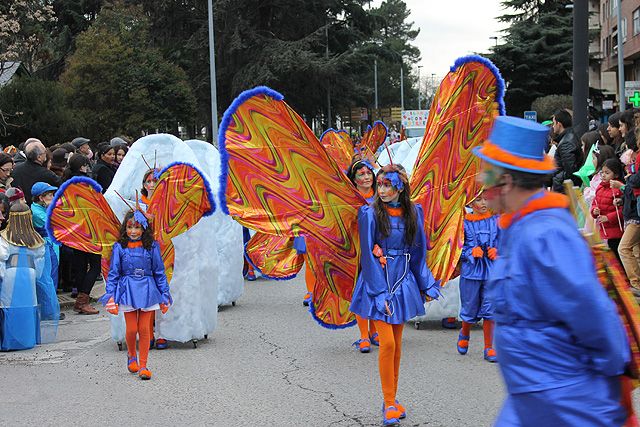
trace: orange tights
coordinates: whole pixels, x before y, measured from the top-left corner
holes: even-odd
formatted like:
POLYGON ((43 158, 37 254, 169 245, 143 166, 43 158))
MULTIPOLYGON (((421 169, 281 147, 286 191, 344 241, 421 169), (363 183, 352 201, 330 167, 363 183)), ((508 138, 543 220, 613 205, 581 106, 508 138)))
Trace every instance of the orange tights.
POLYGON ((401 353, 403 328, 404 324, 395 325, 384 322, 385 321, 373 320, 379 336, 380 345, 379 352, 379 372, 385 407, 394 406, 395 404, 398 383, 401 353))
POLYGON ((309 293, 313 293, 315 284, 315 280, 316 280, 312 270, 308 264, 305 267, 305 279, 307 291, 309 293))
POLYGON ((358 328, 360 332, 360 339, 367 339, 372 336, 376 333, 376 329, 374 321, 369 321, 369 319, 364 318, 356 314, 356 319, 358 328))
POLYGON ((139 362, 139 367, 146 367, 148 356, 151 334, 150 330, 151 320, 156 312, 152 311, 147 312, 140 310, 128 312, 124 312, 126 327, 126 340, 129 357, 136 357, 136 338, 138 338, 140 355, 139 362))

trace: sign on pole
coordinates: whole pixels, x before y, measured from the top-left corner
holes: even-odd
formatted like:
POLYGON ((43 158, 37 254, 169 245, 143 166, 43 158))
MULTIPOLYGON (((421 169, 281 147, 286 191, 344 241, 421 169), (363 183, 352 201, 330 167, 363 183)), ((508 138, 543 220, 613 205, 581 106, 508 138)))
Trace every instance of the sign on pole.
POLYGON ((640 92, 640 81, 625 81, 625 98, 628 98, 633 97, 635 92, 640 92))
POLYGON ((524 114, 524 119, 532 121, 537 122, 537 112, 535 111, 525 111, 524 114))

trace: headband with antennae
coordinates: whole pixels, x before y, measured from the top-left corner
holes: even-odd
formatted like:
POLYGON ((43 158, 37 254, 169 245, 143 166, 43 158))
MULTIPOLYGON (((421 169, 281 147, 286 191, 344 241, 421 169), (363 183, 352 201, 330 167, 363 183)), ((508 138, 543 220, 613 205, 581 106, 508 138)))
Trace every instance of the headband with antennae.
POLYGON ((145 155, 141 155, 142 158, 145 164, 148 168, 150 170, 154 169, 156 168, 152 168, 149 164, 144 156, 145 155))
POLYGON ((135 208, 131 206, 127 200, 120 194, 116 191, 114 189, 114 191, 121 199, 131 210, 135 210, 135 208))

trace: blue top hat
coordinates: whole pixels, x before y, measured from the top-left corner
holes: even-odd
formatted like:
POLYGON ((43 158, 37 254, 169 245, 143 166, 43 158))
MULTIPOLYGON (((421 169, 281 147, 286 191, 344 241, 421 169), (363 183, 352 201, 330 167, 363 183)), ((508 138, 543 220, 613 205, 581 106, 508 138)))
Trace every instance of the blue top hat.
POLYGON ((490 136, 484 145, 473 149, 473 153, 484 161, 507 169, 537 174, 548 174, 553 172, 557 169, 553 158, 544 153, 549 133, 549 128, 532 121, 510 116, 500 116, 495 119, 490 136))

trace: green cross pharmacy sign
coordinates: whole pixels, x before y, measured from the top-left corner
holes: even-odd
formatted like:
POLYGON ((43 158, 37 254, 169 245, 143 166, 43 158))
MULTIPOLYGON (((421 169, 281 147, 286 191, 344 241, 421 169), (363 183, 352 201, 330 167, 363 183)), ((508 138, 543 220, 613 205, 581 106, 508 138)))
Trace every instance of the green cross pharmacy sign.
POLYGON ((635 108, 640 107, 640 92, 636 91, 634 91, 633 96, 632 96, 628 98, 628 102, 632 103, 635 108))

